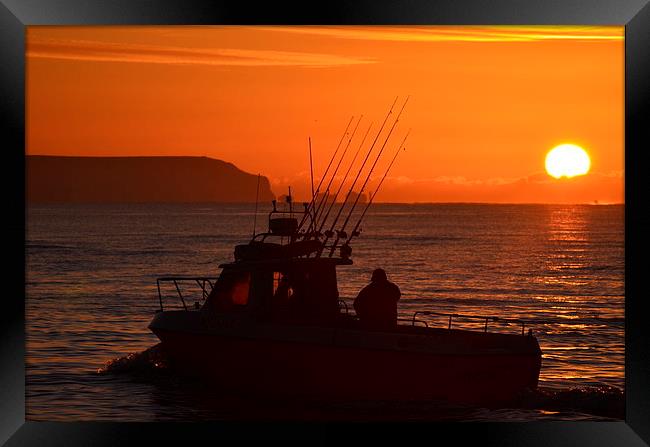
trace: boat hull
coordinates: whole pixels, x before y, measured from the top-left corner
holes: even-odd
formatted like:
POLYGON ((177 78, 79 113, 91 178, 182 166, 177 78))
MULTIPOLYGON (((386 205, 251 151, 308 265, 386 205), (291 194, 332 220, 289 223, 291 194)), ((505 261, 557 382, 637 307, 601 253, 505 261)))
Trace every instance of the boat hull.
POLYGON ((437 352, 425 349, 406 349, 396 346, 408 338, 388 334, 364 334, 359 331, 330 334, 327 330, 321 331, 318 342, 261 337, 238 336, 236 332, 222 333, 193 331, 189 332, 152 324, 151 329, 159 338, 174 367, 189 375, 201 376, 218 385, 257 393, 332 401, 369 400, 442 400, 455 403, 490 404, 511 402, 524 390, 536 388, 541 364, 541 353, 534 337, 518 336, 515 344, 530 345, 530 348, 504 349, 484 349, 471 336, 468 343, 476 349, 442 349, 437 352), (367 342, 374 337, 375 342, 367 342))

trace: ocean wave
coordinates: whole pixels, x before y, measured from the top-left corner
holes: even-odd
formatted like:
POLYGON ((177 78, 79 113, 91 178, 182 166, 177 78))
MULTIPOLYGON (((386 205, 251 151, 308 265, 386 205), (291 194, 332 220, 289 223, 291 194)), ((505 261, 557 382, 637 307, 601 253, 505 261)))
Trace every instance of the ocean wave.
POLYGON ((46 244, 40 244, 26 243, 25 246, 27 253, 31 255, 42 252, 47 252, 51 254, 66 255, 72 254, 79 251, 79 247, 72 245, 46 244))
POLYGON ((76 247, 74 245, 64 244, 39 243, 33 242, 26 242, 25 246, 26 248, 41 249, 72 249, 76 247))
MULTIPOLYGON (((413 292, 414 295, 430 294, 445 295, 496 295, 507 296, 517 298, 517 296, 535 297, 600 297, 607 297, 620 298, 619 294, 604 293, 599 293, 594 289, 590 289, 588 294, 586 295, 584 290, 572 290, 568 287, 562 288, 553 288, 549 287, 541 288, 519 288, 515 287, 505 288, 491 287, 487 286, 485 287, 428 287, 421 290, 413 292)), ((450 299, 445 297, 431 296, 431 299, 450 299)), ((417 297, 411 299, 427 299, 425 298, 417 297)), ((468 298, 460 298, 463 300, 468 298)))
POLYGON ((386 243, 396 241, 405 241, 413 243, 431 242, 458 241, 466 240, 469 238, 465 237, 444 235, 435 236, 415 235, 411 234, 401 235, 383 235, 379 234, 368 237, 368 241, 375 241, 379 243, 385 242, 386 243))
POLYGON ((545 388, 524 392, 516 401, 516 407, 527 409, 539 409, 561 411, 573 410, 594 415, 617 419, 624 419, 625 413, 625 395, 622 389, 607 385, 575 387, 557 390, 545 388))

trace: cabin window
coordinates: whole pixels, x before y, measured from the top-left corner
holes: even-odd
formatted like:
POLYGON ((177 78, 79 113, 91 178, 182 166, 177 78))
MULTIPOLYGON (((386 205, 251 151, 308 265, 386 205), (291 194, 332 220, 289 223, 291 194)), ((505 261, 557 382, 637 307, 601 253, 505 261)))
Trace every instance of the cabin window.
POLYGON ((244 306, 248 304, 249 298, 250 284, 251 276, 250 272, 245 272, 232 271, 228 272, 223 272, 211 294, 208 298, 208 302, 215 307, 217 311, 228 311, 237 306, 244 306))
POLYGON ((245 272, 235 276, 231 288, 231 300, 234 305, 244 305, 248 304, 249 293, 250 285, 250 272, 245 272))

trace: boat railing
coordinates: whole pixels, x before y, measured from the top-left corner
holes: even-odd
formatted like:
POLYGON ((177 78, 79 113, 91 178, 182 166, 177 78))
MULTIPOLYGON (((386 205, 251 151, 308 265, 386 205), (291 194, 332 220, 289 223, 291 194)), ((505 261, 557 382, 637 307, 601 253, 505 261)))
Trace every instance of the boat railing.
POLYGON ((417 322, 424 322, 428 328, 428 324, 423 320, 417 319, 417 315, 428 316, 435 316, 446 317, 448 320, 448 329, 452 329, 453 319, 476 320, 484 321, 484 332, 487 332, 489 322, 509 324, 521 324, 521 335, 525 334, 526 321, 517 319, 504 318, 492 316, 482 316, 453 313, 447 313, 431 311, 416 311, 410 320, 413 326, 417 322))
POLYGON ((161 290, 161 283, 173 283, 177 293, 182 303, 184 309, 188 311, 188 306, 181 290, 181 283, 192 283, 199 287, 201 291, 201 299, 204 301, 209 295, 216 283, 216 278, 185 276, 169 276, 167 277, 161 277, 156 279, 160 307, 160 311, 163 311, 163 302, 161 290))
POLYGON ((428 328, 428 324, 425 320, 412 318, 399 318, 396 320, 404 322, 408 322, 411 323, 414 327, 416 322, 419 323, 423 324, 424 326, 428 328))

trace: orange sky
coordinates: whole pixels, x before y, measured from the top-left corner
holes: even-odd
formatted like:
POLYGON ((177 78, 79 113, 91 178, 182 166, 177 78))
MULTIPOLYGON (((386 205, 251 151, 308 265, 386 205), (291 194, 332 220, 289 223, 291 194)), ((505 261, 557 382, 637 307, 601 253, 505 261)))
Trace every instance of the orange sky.
MULTIPOLYGON (((351 116, 365 115, 345 159, 350 162, 369 124, 374 126, 354 166, 358 166, 395 96, 410 100, 368 188, 372 192, 407 129, 412 129, 404 152, 399 156, 375 201, 404 202, 614 203, 624 202, 624 29, 620 27, 192 27, 28 27, 27 33, 27 154, 107 156, 150 155, 201 155, 229 161, 248 172, 267 175, 277 196, 291 184, 299 199, 305 199, 309 178, 308 136, 313 141, 315 175, 323 172, 351 116), (591 156, 592 170, 587 176, 557 180, 544 173, 544 158, 549 149, 564 142, 582 145, 591 156)), ((345 174, 345 160, 339 174, 345 174)))

